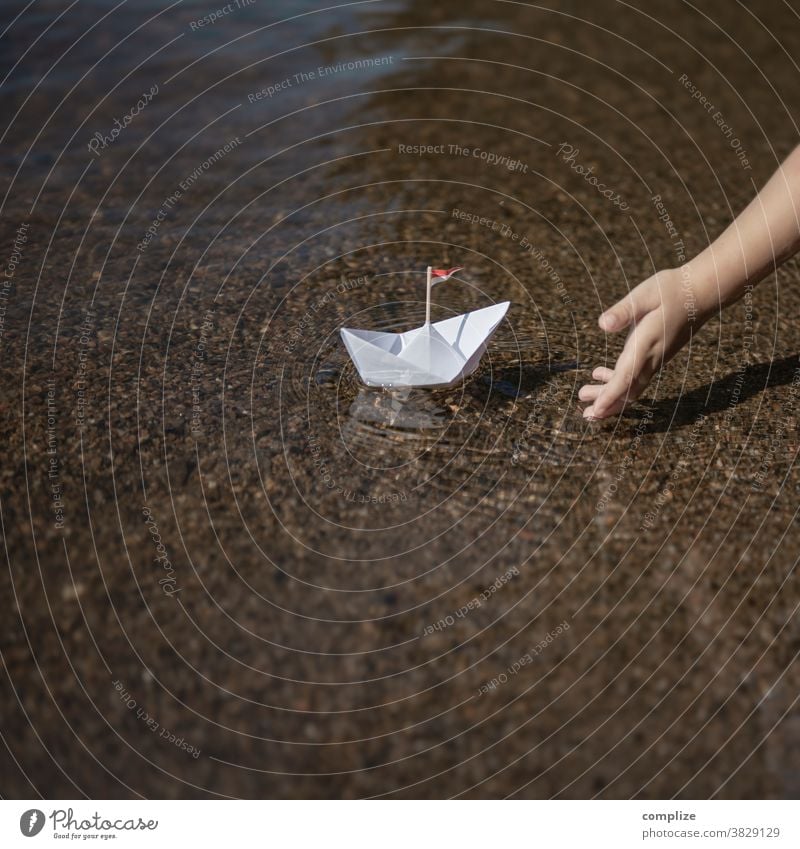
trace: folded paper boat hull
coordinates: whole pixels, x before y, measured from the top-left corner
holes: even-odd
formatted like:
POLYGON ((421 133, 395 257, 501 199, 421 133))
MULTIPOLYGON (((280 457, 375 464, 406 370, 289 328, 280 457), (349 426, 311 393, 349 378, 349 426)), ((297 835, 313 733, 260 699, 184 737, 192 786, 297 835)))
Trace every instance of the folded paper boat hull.
POLYGON ((343 328, 341 336, 363 382, 368 386, 383 387, 447 387, 457 383, 476 369, 492 335, 508 310, 508 301, 401 333, 391 333, 343 328))

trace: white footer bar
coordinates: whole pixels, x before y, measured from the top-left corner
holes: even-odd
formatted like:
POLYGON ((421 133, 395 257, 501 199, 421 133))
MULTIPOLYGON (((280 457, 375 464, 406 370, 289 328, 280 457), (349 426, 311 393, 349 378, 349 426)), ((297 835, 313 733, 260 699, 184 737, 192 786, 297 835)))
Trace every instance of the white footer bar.
POLYGON ((0 801, 0 847, 79 844, 146 847, 221 846, 225 849, 252 847, 343 849, 409 849, 487 847, 507 849, 545 847, 583 848, 648 846, 655 847, 800 847, 800 803, 793 801, 694 801, 690 802, 558 801, 60 801, 0 801))

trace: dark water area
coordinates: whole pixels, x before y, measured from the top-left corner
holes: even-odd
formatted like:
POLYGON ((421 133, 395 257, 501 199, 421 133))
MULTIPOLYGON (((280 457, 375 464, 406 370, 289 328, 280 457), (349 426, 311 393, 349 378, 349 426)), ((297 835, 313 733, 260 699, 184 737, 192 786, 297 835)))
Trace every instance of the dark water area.
POLYGON ((800 19, 788 4, 507 2, 387 0, 336 4, 257 0, 213 8, 205 3, 46 2, 2 7, 2 281, 3 437, 0 496, 7 566, 0 581, 4 795, 12 797, 256 797, 795 798, 800 792, 800 689, 796 520, 800 267, 793 260, 700 333, 626 413, 604 424, 585 422, 576 393, 596 365, 612 365, 623 343, 598 329, 597 315, 645 277, 695 254, 724 228, 798 141, 800 19), (465 266, 462 276, 434 289, 434 320, 510 299, 511 307, 474 376, 450 389, 380 391, 363 386, 338 337, 341 326, 402 331, 424 321, 425 266, 465 266))

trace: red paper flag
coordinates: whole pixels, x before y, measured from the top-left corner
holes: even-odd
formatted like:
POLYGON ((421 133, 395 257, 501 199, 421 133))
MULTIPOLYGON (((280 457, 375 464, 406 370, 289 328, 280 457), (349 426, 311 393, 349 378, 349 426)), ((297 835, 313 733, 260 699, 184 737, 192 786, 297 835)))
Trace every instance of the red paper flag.
POLYGON ((431 269, 432 285, 448 280, 452 275, 459 271, 463 270, 463 267, 456 267, 449 269, 431 269))

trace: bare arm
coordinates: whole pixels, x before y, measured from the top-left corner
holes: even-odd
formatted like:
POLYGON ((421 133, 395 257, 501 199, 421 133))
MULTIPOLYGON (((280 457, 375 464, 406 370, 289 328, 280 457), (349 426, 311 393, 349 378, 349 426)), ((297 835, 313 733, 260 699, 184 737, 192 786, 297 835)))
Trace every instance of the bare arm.
POLYGON ((614 332, 631 327, 626 344, 613 369, 602 367, 595 369, 592 376, 598 383, 585 385, 578 394, 581 400, 590 403, 583 413, 586 418, 604 418, 619 412, 626 403, 638 397, 658 370, 675 355, 697 329, 713 315, 742 296, 748 287, 757 284, 775 268, 800 249, 800 150, 799 146, 789 156, 748 206, 716 240, 684 266, 659 272, 640 284, 623 299, 600 316, 599 323, 603 331, 614 332), (691 299, 694 309, 687 309, 687 299, 691 299))
POLYGON ((747 286, 757 284, 779 265, 800 249, 800 146, 789 156, 746 208, 717 239, 688 264, 689 278, 697 281, 704 301, 711 295, 710 306, 712 311, 728 305, 741 297, 747 286), (702 292, 704 286, 709 292, 702 292))

